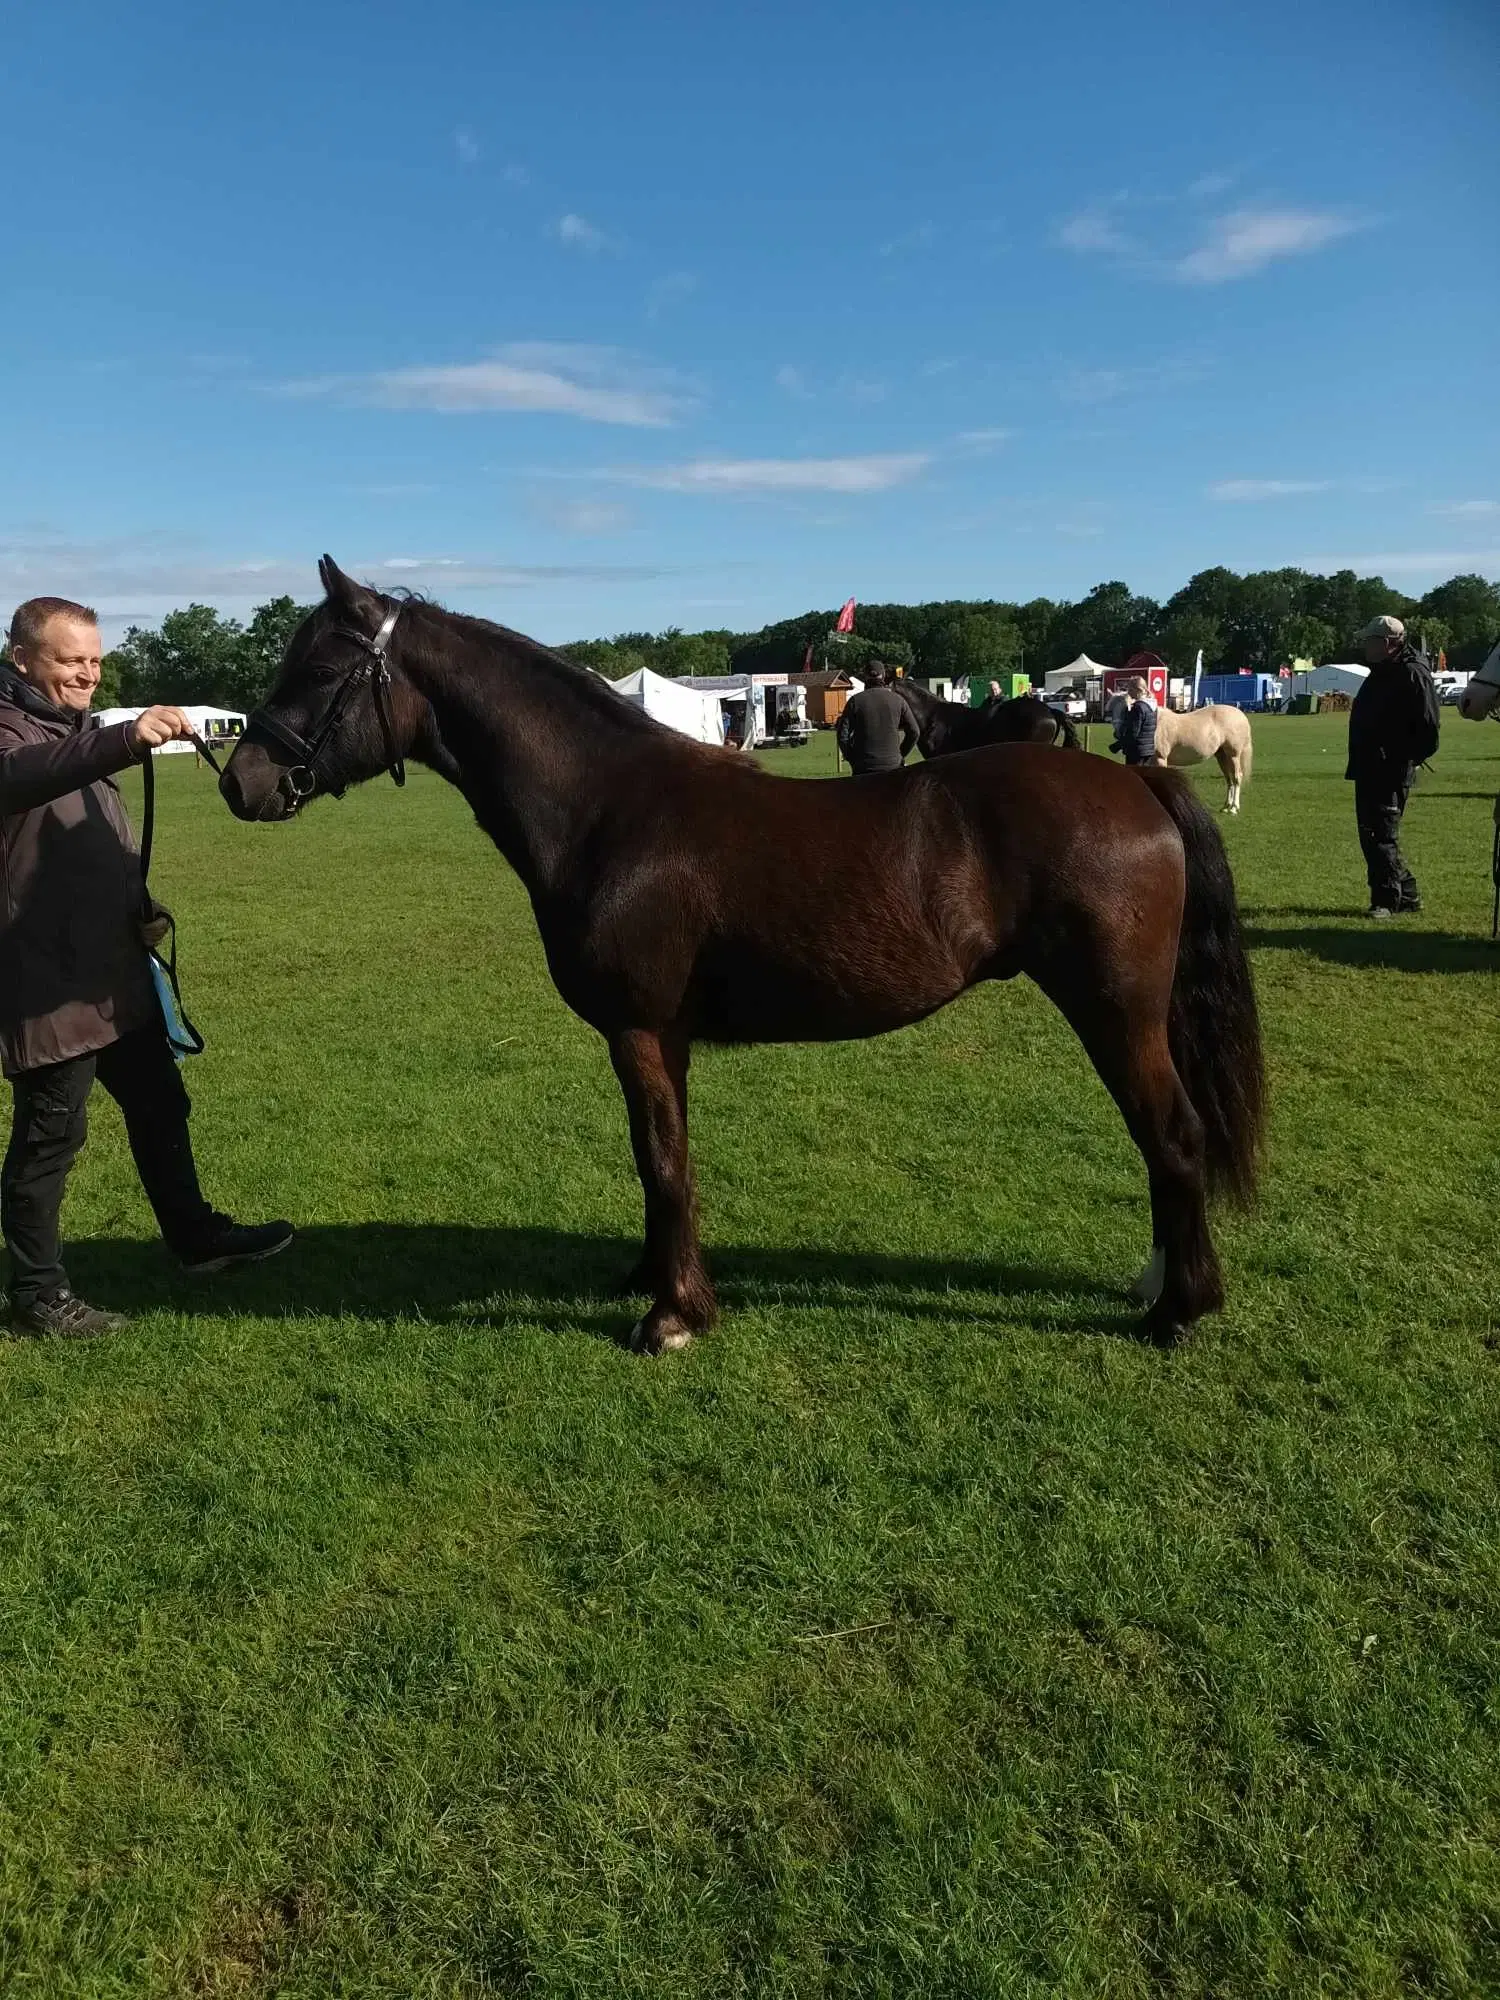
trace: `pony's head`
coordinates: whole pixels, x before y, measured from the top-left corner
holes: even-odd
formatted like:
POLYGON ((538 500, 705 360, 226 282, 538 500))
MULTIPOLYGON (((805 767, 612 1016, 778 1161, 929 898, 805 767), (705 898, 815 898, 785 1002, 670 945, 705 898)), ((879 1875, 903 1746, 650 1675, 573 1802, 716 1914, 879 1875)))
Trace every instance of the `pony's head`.
POLYGON ((1465 719, 1481 720, 1500 711, 1500 644, 1497 644, 1478 671, 1471 677, 1458 701, 1459 712, 1465 719))
POLYGON ((349 787, 389 769, 401 784, 407 755, 428 755, 439 743, 430 705, 403 675, 398 662, 404 599, 386 597, 352 580, 325 554, 318 569, 327 596, 293 634, 282 668, 265 702, 252 714, 223 774, 219 790, 232 811, 241 819, 271 821, 289 819, 315 796, 341 794, 349 787))

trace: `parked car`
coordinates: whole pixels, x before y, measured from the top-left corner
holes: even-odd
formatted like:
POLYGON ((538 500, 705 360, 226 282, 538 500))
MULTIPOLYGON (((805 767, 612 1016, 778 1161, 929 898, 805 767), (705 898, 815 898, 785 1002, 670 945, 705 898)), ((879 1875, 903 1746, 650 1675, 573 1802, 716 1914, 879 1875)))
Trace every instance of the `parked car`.
POLYGON ((1057 690, 1043 693, 1042 698, 1045 704, 1072 721, 1084 721, 1088 715, 1088 704, 1083 696, 1073 691, 1057 690))
POLYGON ((1451 672, 1442 672, 1434 675, 1434 679, 1440 705, 1455 705, 1460 701, 1470 676, 1451 672))

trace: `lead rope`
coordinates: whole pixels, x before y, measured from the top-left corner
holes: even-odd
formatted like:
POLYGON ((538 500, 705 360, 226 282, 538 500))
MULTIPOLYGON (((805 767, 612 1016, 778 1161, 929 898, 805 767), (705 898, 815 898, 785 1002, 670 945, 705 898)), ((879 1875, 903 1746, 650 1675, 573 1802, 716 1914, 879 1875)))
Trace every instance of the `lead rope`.
MULTIPOLYGON (((141 877, 141 923, 148 924, 156 921, 157 911, 149 890, 149 875, 154 839, 156 804, 154 757, 152 750, 147 746, 142 761, 143 798, 142 829, 139 853, 141 877)), ((177 940, 175 919, 168 917, 169 952, 165 958, 155 946, 147 946, 148 955, 160 968, 171 988, 182 1027, 196 1046, 192 1052, 201 1053, 205 1045, 201 1034, 187 1016, 181 998, 177 965, 177 940)), ((216 774, 223 775, 213 751, 195 732, 191 738, 196 751, 205 759, 216 774)))

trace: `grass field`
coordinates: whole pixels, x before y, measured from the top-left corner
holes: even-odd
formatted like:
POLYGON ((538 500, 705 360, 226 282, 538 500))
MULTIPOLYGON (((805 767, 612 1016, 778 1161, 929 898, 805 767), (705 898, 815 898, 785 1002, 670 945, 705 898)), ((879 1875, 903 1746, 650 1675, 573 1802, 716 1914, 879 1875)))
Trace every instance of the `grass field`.
MULTIPOLYGON (((1243 818, 1226 826, 1252 942, 1275 1091, 1268 1182, 1255 1216, 1220 1220, 1231 1305, 1170 1356, 1131 1344, 1124 1287, 1149 1247, 1140 1163, 1074 1039, 1026 983, 976 993, 925 1026, 864 1046, 704 1053, 694 1070, 694 1140, 724 1323, 689 1354, 650 1365, 616 1344, 634 1312, 606 1295, 633 1257, 640 1199, 605 1051, 552 993, 523 894, 452 792, 423 772, 400 794, 384 780, 286 830, 238 826, 187 759, 162 764, 158 889, 182 920, 186 994, 211 1048, 189 1071, 208 1192, 241 1215, 295 1219, 299 1247, 250 1275, 191 1283, 167 1267, 103 1096, 66 1211, 77 1288, 137 1316, 113 1343, 0 1345, 0 1988, 7 1996, 216 1995, 1467 1995, 1500 1992, 1500 1606, 1497 1005, 1488 869, 1500 730, 1445 721, 1443 750, 1406 819, 1425 915, 1369 927, 1337 718, 1264 720, 1243 818)), ((771 768, 826 773, 829 737, 771 768)))

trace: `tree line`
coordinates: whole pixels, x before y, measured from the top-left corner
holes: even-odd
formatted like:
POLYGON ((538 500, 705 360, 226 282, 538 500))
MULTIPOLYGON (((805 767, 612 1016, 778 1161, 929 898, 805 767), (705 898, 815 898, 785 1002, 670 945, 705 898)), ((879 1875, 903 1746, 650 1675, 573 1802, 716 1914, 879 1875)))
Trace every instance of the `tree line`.
MULTIPOLYGON (((1476 574, 1455 576, 1417 598, 1348 570, 1325 576, 1289 568, 1240 575, 1222 566, 1200 572, 1164 603, 1135 593, 1122 581, 1101 582, 1077 602, 976 600, 860 605, 857 635, 830 653, 833 660, 854 670, 874 653, 919 675, 993 677, 1024 670, 1033 680, 1083 654, 1115 666, 1142 649, 1159 653, 1176 672, 1190 672, 1201 648, 1207 671, 1271 670, 1296 657, 1320 663, 1352 657, 1354 633, 1381 612, 1398 615, 1431 656, 1461 670, 1476 668, 1500 636, 1500 586, 1476 574)), ((284 595, 256 608, 245 624, 198 603, 169 613, 155 630, 133 627, 104 660, 99 705, 138 705, 160 700, 249 711, 268 693, 294 630, 310 608, 284 595)), ((565 644, 563 654, 616 680, 644 666, 666 676, 793 671, 803 666, 809 645, 819 667, 837 612, 818 608, 745 634, 727 630, 631 632, 565 644)))

